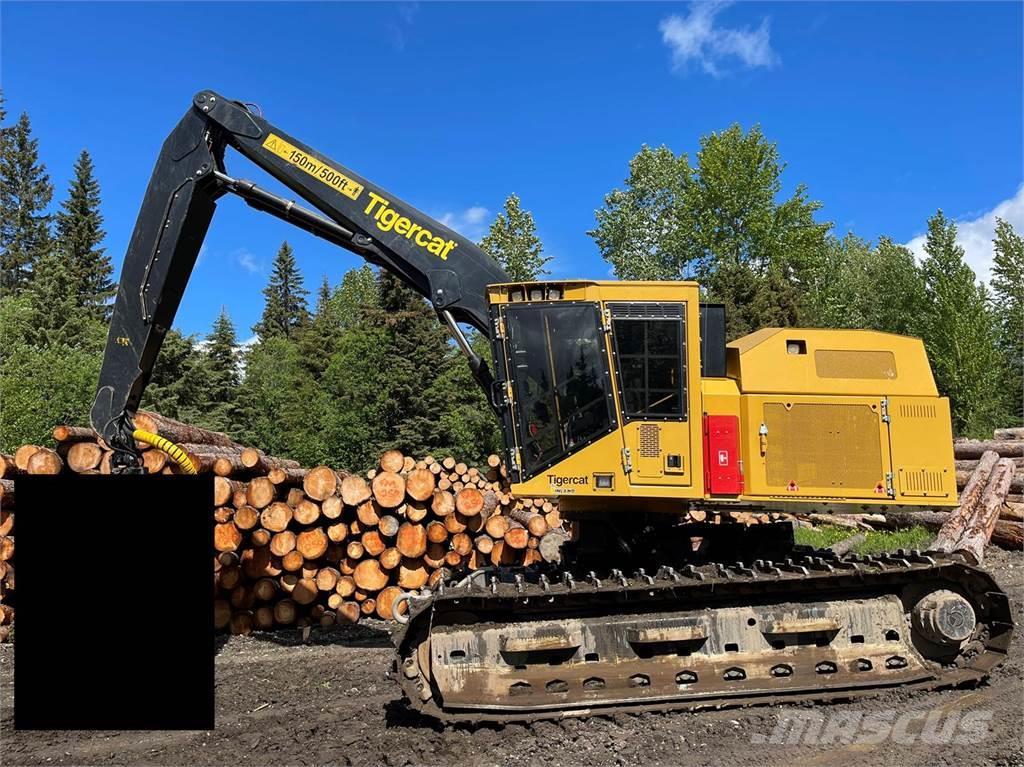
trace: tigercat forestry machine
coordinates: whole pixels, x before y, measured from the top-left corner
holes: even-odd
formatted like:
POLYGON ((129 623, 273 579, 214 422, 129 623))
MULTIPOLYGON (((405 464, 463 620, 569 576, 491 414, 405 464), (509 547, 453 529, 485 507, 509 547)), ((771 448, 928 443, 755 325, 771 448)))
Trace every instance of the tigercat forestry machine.
POLYGON ((483 570, 402 599, 409 609, 397 638, 397 677, 413 708, 443 720, 518 721, 606 712, 695 708, 793 700, 825 701, 893 687, 931 688, 977 683, 1005 656, 1013 626, 1007 597, 988 574, 955 558, 902 551, 882 556, 839 556, 794 545, 791 524, 684 524, 685 511, 730 509, 819 510, 956 506, 957 500, 948 401, 938 395, 921 341, 872 331, 765 329, 725 344, 723 309, 701 303, 695 282, 514 281, 471 241, 264 120, 253 108, 203 90, 162 146, 125 259, 91 421, 114 451, 116 471, 141 471, 133 417, 196 260, 218 199, 227 192, 391 271, 430 302, 461 348, 504 429, 506 463, 517 495, 554 496, 578 532, 557 567, 483 570), (225 148, 245 156, 318 210, 314 211, 226 173, 225 148), (495 371, 473 352, 459 324, 469 324, 491 340, 495 371))

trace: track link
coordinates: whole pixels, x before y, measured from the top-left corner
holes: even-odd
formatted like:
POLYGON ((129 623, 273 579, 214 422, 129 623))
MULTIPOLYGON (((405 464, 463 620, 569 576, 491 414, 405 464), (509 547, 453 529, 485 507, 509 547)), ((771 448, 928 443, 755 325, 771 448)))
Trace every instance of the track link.
POLYGON ((659 568, 657 572, 541 573, 518 570, 486 570, 411 599, 409 622, 395 638, 398 654, 397 677, 414 710, 446 722, 484 721, 515 722, 631 711, 692 710, 773 703, 846 699, 895 687, 926 689, 972 685, 984 679, 1006 654, 1013 628, 1009 600, 989 574, 956 558, 902 551, 884 556, 841 556, 800 547, 785 561, 659 568), (960 623, 937 635, 935 599, 952 604, 944 616, 960 623))

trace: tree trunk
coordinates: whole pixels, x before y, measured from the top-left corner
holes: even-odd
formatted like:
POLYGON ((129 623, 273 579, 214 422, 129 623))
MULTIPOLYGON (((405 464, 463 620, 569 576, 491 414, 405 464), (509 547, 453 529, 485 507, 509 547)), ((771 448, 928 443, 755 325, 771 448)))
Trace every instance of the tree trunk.
POLYGON ((954 443, 954 455, 956 459, 967 459, 978 458, 988 451, 993 451, 1002 457, 1024 457, 1024 440, 966 440, 966 441, 954 443))
POLYGON ((1013 477, 1014 467, 1012 461, 1000 460, 992 468, 980 496, 974 493, 977 478, 983 469, 980 464, 971 481, 971 496, 965 490, 963 502, 942 527, 932 545, 932 550, 948 553, 960 552, 975 564, 980 564, 984 558, 984 549, 991 537, 1013 477))
POLYGON ((139 428, 164 437, 179 445, 184 444, 197 444, 216 445, 228 447, 240 447, 225 434, 186 424, 164 416, 147 411, 138 411, 134 418, 135 425, 139 428))

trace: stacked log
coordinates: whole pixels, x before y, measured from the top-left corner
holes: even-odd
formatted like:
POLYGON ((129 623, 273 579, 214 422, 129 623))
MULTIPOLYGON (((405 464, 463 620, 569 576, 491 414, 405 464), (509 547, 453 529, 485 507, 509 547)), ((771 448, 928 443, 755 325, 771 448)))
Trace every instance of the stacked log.
POLYGON ((1019 504, 1024 503, 1024 427, 995 429, 992 440, 955 440, 954 451, 957 485, 959 491, 963 491, 979 463, 980 459, 984 453, 991 452, 1003 459, 1008 459, 1012 466, 1009 490, 1007 496, 1007 502, 1019 504))
MULTIPOLYGON (((416 459, 389 449, 372 470, 361 476, 325 466, 304 469, 295 461, 274 457, 236 443, 226 435, 142 411, 135 418, 137 426, 176 439, 201 472, 214 475, 214 543, 213 578, 216 628, 241 634, 277 628, 354 623, 369 615, 390 621, 396 596, 435 583, 447 576, 489 565, 529 564, 558 558, 561 543, 568 537, 555 501, 512 497, 506 471, 497 456, 489 456, 486 467, 473 467, 452 457, 416 459)), ((63 424, 52 431, 56 447, 23 446, 12 456, 0 455, 0 641, 7 636, 7 625, 13 618, 13 476, 22 473, 110 473, 112 452, 92 430, 63 424)), ((139 443, 148 473, 173 474, 181 471, 164 452, 139 443)))

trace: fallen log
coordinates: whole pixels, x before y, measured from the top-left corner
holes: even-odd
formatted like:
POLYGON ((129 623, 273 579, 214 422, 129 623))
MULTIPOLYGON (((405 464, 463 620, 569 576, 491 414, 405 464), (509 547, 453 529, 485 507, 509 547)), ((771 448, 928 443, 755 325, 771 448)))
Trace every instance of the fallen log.
POLYGON ((195 444, 216 445, 228 447, 241 447, 226 434, 183 423, 174 419, 148 411, 138 411, 133 418, 136 427, 164 437, 179 445, 184 444, 195 444))
POLYGON ((1024 440, 966 440, 966 441, 954 443, 954 458, 959 459, 965 459, 978 458, 987 451, 992 451, 1003 457, 1024 457, 1024 440))
POLYGON ((835 543, 828 547, 832 552, 838 556, 842 556, 848 553, 861 544, 866 540, 866 532, 862 531, 835 543))
POLYGON ((1010 428, 1005 428, 995 429, 993 434, 994 440, 1024 440, 1024 427, 1012 427, 1010 428))
POLYGON ((94 442, 98 440, 98 435, 91 428, 66 425, 57 425, 52 432, 52 437, 56 442, 65 443, 94 442))
MULTIPOLYGON (((942 527, 930 549, 946 553, 960 553, 976 564, 981 564, 984 558, 984 549, 991 537, 1012 481, 1014 468, 1012 461, 999 460, 992 468, 981 494, 962 503, 942 527)), ((972 485, 981 471, 980 465, 971 481, 972 485)))
MULTIPOLYGON (((885 515, 883 520, 871 522, 874 529, 887 529, 891 530, 906 529, 919 526, 936 533, 950 517, 951 512, 920 511, 916 512, 898 511, 889 511, 885 515)), ((991 538, 991 543, 1010 550, 1019 550, 1024 539, 1024 523, 1006 520, 999 520, 994 527, 991 538)))

